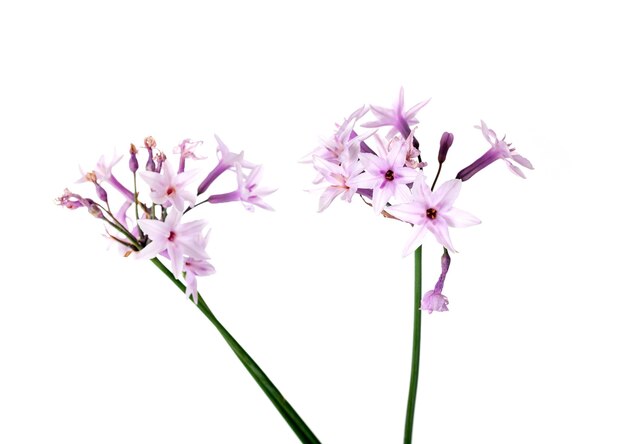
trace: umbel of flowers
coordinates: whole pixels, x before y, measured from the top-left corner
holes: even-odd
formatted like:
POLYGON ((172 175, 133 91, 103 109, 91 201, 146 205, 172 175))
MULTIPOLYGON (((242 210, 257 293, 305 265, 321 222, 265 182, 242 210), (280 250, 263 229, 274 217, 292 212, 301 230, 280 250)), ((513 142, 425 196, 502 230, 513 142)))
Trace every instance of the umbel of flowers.
POLYGON ((272 210, 263 198, 274 191, 260 186, 261 166, 247 161, 242 152, 234 153, 217 137, 217 162, 210 162, 195 151, 203 142, 186 139, 173 148, 171 157, 160 151, 154 138, 145 137, 142 151, 131 144, 127 163, 118 165, 123 156, 114 156, 109 160, 102 156, 92 171, 82 172, 78 182, 89 182, 93 192, 89 197, 66 190, 57 200, 59 205, 72 210, 84 208, 93 216, 104 221, 106 235, 118 246, 124 256, 133 256, 138 259, 149 259, 181 290, 194 301, 197 307, 215 327, 238 358, 301 441, 307 443, 319 443, 318 439, 265 373, 218 319, 198 292, 197 277, 213 274, 215 270, 206 252, 208 240, 207 223, 202 220, 188 220, 188 213, 204 203, 215 204, 238 201, 251 212, 255 207, 272 210), (213 192, 213 183, 222 176, 231 176, 232 190, 225 193, 213 192), (116 175, 123 172, 132 177, 129 184, 124 185, 116 175), (195 161, 194 169, 187 168, 190 161, 195 161), (164 266, 163 259, 169 261, 171 267, 164 266), (143 181, 143 191, 138 190, 143 181))
POLYGON ((323 189, 319 203, 319 212, 324 211, 339 196, 350 203, 356 194, 379 215, 412 225, 411 235, 404 249, 404 256, 414 252, 415 261, 413 341, 409 389, 404 432, 404 444, 411 444, 412 438, 420 357, 421 311, 448 311, 448 299, 442 292, 451 261, 449 251, 456 252, 449 234, 449 228, 465 227, 481 223, 476 217, 454 206, 463 183, 496 160, 502 160, 515 175, 525 177, 519 166, 532 170, 532 164, 501 138, 482 121, 478 127, 489 146, 484 154, 471 164, 457 173, 455 178, 436 186, 444 163, 455 138, 451 132, 443 132, 438 149, 436 174, 432 165, 423 160, 416 134, 418 121, 417 114, 429 101, 424 101, 406 110, 404 106, 404 96, 402 88, 397 103, 391 109, 375 106, 359 108, 340 124, 333 135, 312 153, 310 160, 318 174, 315 180, 323 189), (428 232, 443 246, 441 273, 434 287, 422 295, 422 243, 428 232), (377 132, 380 127, 389 127, 388 132, 384 138, 377 132), (363 123, 359 121, 370 113, 369 119, 363 123), (427 176, 434 177, 429 183, 427 176))
POLYGON ((375 106, 359 108, 340 124, 334 134, 313 152, 310 159, 318 174, 314 182, 323 188, 319 203, 319 212, 324 211, 339 196, 350 203, 356 194, 373 209, 374 213, 412 225, 412 232, 402 254, 408 255, 421 246, 426 235, 430 233, 444 249, 442 260, 442 273, 434 288, 423 295, 421 309, 431 311, 448 311, 448 300, 442 293, 444 282, 450 263, 448 251, 456 252, 449 234, 449 228, 465 227, 480 223, 476 217, 453 206, 463 184, 481 170, 497 160, 502 160, 513 173, 521 177, 525 177, 518 165, 529 169, 533 168, 530 162, 502 139, 482 121, 478 127, 489 146, 486 152, 470 165, 458 172, 455 178, 436 186, 444 163, 454 140, 453 134, 448 132, 442 134, 438 151, 436 173, 431 164, 423 160, 416 134, 418 121, 417 114, 430 100, 424 101, 408 109, 404 108, 404 94, 401 88, 397 103, 391 109, 375 106), (381 136, 376 128, 389 127, 386 137, 381 136), (371 113, 369 120, 359 123, 371 113), (435 177, 429 184, 427 176, 435 177))
POLYGON ((204 157, 199 156, 196 151, 203 142, 186 139, 172 149, 175 161, 170 159, 170 155, 156 149, 157 143, 153 137, 145 137, 141 152, 131 143, 127 166, 118 165, 124 156, 114 156, 109 160, 102 156, 93 170, 83 172, 78 182, 89 182, 93 185, 95 193, 89 197, 66 190, 57 202, 68 209, 86 208, 89 213, 105 222, 106 235, 118 245, 125 256, 132 255, 139 259, 151 259, 159 256, 170 261, 170 269, 176 279, 184 278, 187 296, 191 296, 198 304, 197 277, 213 274, 215 270, 206 252, 208 240, 207 223, 201 220, 187 221, 187 214, 193 209, 204 203, 214 204, 240 200, 249 211, 256 206, 266 209, 272 209, 262 198, 273 191, 259 186, 261 167, 244 159, 243 152, 233 153, 216 135, 218 161, 213 165, 204 157), (227 193, 212 194, 210 188, 214 181, 225 173, 234 176, 234 190, 227 193), (125 185, 119 181, 113 171, 115 166, 128 169, 132 175, 132 183, 125 185), (149 187, 145 194, 138 191, 138 178, 149 187), (189 160, 197 161, 201 168, 189 169, 187 164, 189 160), (141 172, 138 158, 141 153, 145 159, 145 166, 141 172))

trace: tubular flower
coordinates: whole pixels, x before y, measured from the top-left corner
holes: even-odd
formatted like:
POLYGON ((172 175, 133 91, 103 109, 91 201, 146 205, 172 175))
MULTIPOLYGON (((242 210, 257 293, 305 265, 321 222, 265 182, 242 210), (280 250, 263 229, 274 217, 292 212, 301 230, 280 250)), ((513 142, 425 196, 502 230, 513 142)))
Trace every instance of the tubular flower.
POLYGON ((376 120, 365 123, 361 126, 369 128, 375 128, 385 126, 391 126, 388 136, 392 136, 399 133, 405 138, 409 136, 411 129, 410 127, 419 123, 416 117, 417 112, 428 103, 430 99, 421 102, 406 111, 404 109, 404 91, 401 87, 398 100, 393 108, 387 108, 376 106, 369 106, 376 117, 376 120))

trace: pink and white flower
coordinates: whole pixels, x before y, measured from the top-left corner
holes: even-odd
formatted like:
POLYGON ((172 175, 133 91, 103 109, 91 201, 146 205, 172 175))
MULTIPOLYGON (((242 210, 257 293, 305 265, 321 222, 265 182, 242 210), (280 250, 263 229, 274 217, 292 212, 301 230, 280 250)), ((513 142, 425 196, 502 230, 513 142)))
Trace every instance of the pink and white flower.
POLYGON ((360 160, 365 170, 362 174, 356 176, 347 181, 347 186, 361 188, 368 188, 373 190, 372 205, 376 213, 380 213, 388 202, 394 197, 408 194, 408 188, 406 184, 413 182, 421 173, 412 168, 404 167, 410 142, 400 138, 393 138, 386 148, 378 136, 374 138, 379 141, 379 155, 364 153, 360 153, 360 160))
POLYGON ((262 167, 258 166, 254 167, 247 176, 243 173, 241 164, 235 163, 237 175, 238 186, 237 190, 231 192, 209 196, 208 202, 216 204, 234 201, 241 201, 246 209, 250 211, 254 211, 254 205, 272 211, 274 209, 261 198, 276 191, 275 189, 271 189, 259 187, 259 182, 262 175, 262 167))
POLYGON ((363 168, 356 156, 349 157, 339 165, 336 164, 317 156, 313 156, 313 164, 316 170, 319 172, 329 185, 323 192, 320 198, 318 211, 322 212, 330 205, 335 198, 341 195, 343 200, 350 202, 357 189, 355 186, 348 183, 363 172, 363 168))
POLYGON ((209 259, 204 249, 205 244, 197 240, 203 238, 201 231, 207 226, 205 221, 196 221, 181 223, 182 212, 173 209, 167 216, 164 221, 143 219, 138 221, 139 227, 152 241, 135 255, 140 259, 149 259, 155 257, 165 250, 171 261, 173 274, 178 278, 181 274, 185 263, 184 256, 199 260, 205 260, 209 259))
POLYGON ((462 182, 458 180, 452 180, 444 183, 433 193, 426 183, 424 176, 420 175, 414 183, 411 192, 411 201, 391 206, 386 209, 388 213, 397 218, 413 225, 413 231, 411 237, 404 250, 403 255, 408 255, 420 246, 427 231, 431 232, 439 243, 449 250, 456 252, 451 242, 448 227, 465 227, 481 223, 476 217, 464 211, 452 207, 460 192, 462 182))
POLYGON ((401 87, 398 100, 393 108, 387 108, 376 106, 370 106, 371 111, 373 112, 377 119, 373 121, 365 123, 361 126, 369 128, 375 128, 385 126, 392 126, 387 137, 400 133, 404 138, 408 137, 411 131, 411 126, 420 123, 416 117, 417 112, 428 103, 430 99, 421 102, 406 111, 404 109, 404 91, 401 87))
POLYGON ((163 163, 164 168, 162 173, 146 171, 139 174, 150 186, 152 190, 150 196, 153 202, 162 205, 168 203, 172 204, 176 209, 182 212, 184 210, 185 202, 189 202, 190 206, 195 205, 196 195, 194 192, 185 189, 190 183, 196 175, 195 171, 179 173, 174 173, 173 169, 169 161, 165 160, 163 163))

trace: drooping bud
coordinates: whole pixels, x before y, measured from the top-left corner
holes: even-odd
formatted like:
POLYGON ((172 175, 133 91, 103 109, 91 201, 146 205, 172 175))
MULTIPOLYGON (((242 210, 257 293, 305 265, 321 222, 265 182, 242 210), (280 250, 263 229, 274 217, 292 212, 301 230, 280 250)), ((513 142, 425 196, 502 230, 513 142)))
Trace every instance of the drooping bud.
POLYGON ((103 214, 99 206, 94 202, 90 199, 86 199, 92 202, 90 204, 88 207, 88 213, 97 218, 104 218, 103 214))
POLYGON ((442 269, 441 274, 433 290, 427 291, 424 295, 421 302, 421 310, 429 311, 430 314, 434 311, 448 311, 448 299, 442 292, 445 280, 450 264, 451 260, 447 250, 444 247, 444 252, 441 259, 441 267, 442 269))
POLYGON ((453 142, 454 138, 453 134, 448 132, 444 132, 441 137, 440 142, 440 148, 438 156, 438 161, 441 165, 446 159, 447 153, 453 142))
POLYGON ((131 144, 129 152, 130 152, 129 167, 129 168, 134 175, 138 169, 138 162, 136 154, 138 152, 134 144, 131 144))

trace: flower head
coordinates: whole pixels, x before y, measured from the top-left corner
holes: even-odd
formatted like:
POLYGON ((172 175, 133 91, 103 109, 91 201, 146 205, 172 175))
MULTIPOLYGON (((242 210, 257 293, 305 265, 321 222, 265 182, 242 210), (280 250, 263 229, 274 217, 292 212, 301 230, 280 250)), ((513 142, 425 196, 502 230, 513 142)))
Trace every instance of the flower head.
POLYGON ((452 245, 449 235, 448 227, 464 227, 481 223, 478 219, 464 211, 452 207, 460 192, 461 180, 452 180, 444 183, 433 193, 426 183, 424 176, 420 175, 413 185, 410 202, 394 205, 387 208, 387 212, 397 218, 413 225, 413 233, 402 254, 407 255, 420 246, 427 231, 431 232, 439 243, 452 252, 456 251, 452 245))

